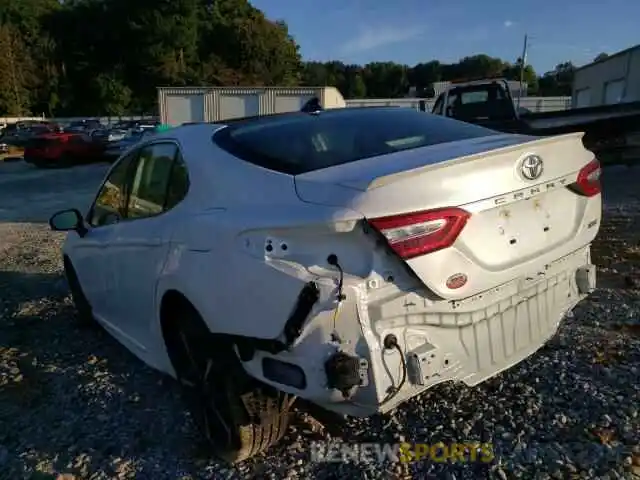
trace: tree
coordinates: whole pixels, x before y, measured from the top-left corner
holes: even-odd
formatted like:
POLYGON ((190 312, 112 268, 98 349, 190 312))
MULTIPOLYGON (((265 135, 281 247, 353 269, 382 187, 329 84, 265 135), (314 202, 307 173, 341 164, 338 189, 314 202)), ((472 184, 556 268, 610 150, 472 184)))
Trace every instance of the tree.
POLYGON ((94 80, 91 85, 92 89, 95 93, 96 103, 98 107, 107 115, 112 116, 121 116, 126 114, 131 100, 131 89, 123 83, 120 76, 116 74, 100 74, 94 80))
POLYGON ((572 88, 575 66, 570 62, 559 63, 552 71, 546 73, 540 78, 539 83, 540 95, 551 96, 564 96, 572 94, 572 88))
POLYGON ((238 85, 298 85, 301 67, 299 47, 289 35, 286 23, 281 21, 273 22, 265 18, 262 12, 252 6, 245 0, 219 0, 203 13, 202 34, 200 48, 201 55, 217 63, 217 71, 234 71, 238 73, 233 76, 238 85))
POLYGON ((302 67, 302 81, 305 86, 323 86, 328 85, 328 71, 327 66, 325 63, 314 61, 305 62, 302 67))
MULTIPOLYGON (((303 62, 297 44, 290 34, 286 22, 268 19, 247 0, 0 0, 0 115, 10 113, 45 112, 53 116, 67 116, 155 112, 157 108, 156 86, 214 85, 237 86, 336 86, 346 98, 378 97, 383 98, 403 97, 415 86, 418 96, 431 96, 433 82, 501 76, 514 81, 520 78, 521 60, 512 63, 484 54, 468 56, 450 64, 433 59, 411 66, 389 61, 372 62, 366 65, 352 65, 339 61, 303 62)), ((570 95, 574 68, 571 63, 564 63, 539 78, 531 65, 524 65, 524 80, 529 85, 529 94, 550 95, 570 95)))
POLYGON ((409 89, 408 66, 399 64, 392 62, 375 62, 367 64, 364 68, 364 79, 366 84, 367 92, 369 96, 384 98, 385 97, 396 98, 403 97, 409 89))
MULTIPOLYGON (((47 110, 47 105, 51 97, 51 85, 56 83, 55 75, 56 71, 51 62, 54 57, 55 46, 52 38, 47 34, 45 26, 46 18, 61 7, 57 0, 0 0, 0 24, 8 25, 12 29, 16 46, 20 52, 20 65, 18 72, 22 77, 23 87, 28 93, 24 98, 23 111, 32 110, 38 113, 47 110)), ((6 71, 0 69, 0 75, 6 71)))
POLYGON ((350 82, 349 91, 350 89, 350 98, 362 98, 366 97, 366 85, 362 76, 359 72, 353 76, 350 82))
POLYGON ((536 73, 531 65, 525 65, 523 70, 522 67, 522 59, 518 58, 515 64, 505 64, 503 72, 503 75, 506 79, 511 80, 520 81, 521 70, 522 72, 523 82, 527 83, 527 93, 530 95, 536 95, 539 89, 538 80, 536 73))
POLYGON ((594 59, 594 62, 598 62, 603 60, 609 57, 609 54, 603 52, 603 53, 598 54, 594 59))
MULTIPOLYGON (((374 62, 364 66, 350 65, 335 61, 325 62, 305 62, 302 71, 302 84, 307 85, 329 85, 337 87, 346 98, 360 98, 364 96, 383 98, 404 97, 409 91, 410 87, 415 87, 417 97, 430 97, 434 95, 433 82, 492 77, 504 77, 510 80, 520 80, 521 60, 519 59, 513 64, 485 55, 476 55, 463 58, 458 63, 446 64, 435 60, 424 63, 419 63, 412 67, 391 62, 374 62)), ((529 94, 536 95, 539 88, 537 74, 531 65, 524 65, 524 80, 527 84, 529 94)))
POLYGON ((5 112, 10 115, 15 116, 23 115, 28 113, 29 99, 28 85, 29 81, 31 62, 19 32, 9 24, 0 24, 0 73, 0 112, 5 112))
POLYGON ((502 76, 505 66, 504 62, 500 59, 491 57, 487 55, 482 54, 463 58, 457 63, 443 66, 443 80, 456 80, 492 77, 502 76))
POLYGON ((425 63, 419 63, 412 68, 408 73, 408 77, 410 84, 416 87, 419 96, 431 96, 433 93, 432 84, 442 80, 443 65, 439 61, 436 60, 425 63))

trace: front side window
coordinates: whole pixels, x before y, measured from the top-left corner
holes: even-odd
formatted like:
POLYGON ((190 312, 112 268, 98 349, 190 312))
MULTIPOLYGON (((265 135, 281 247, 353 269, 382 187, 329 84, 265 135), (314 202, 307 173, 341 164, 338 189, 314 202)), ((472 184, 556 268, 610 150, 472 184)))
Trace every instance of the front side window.
POLYGON ((89 216, 89 224, 94 227, 110 225, 118 222, 126 216, 126 200, 130 177, 129 173, 138 153, 132 153, 118 162, 113 168, 99 192, 95 202, 90 211, 89 216))
POLYGON ((302 113, 234 121, 214 134, 214 142, 221 148, 246 161, 280 172, 295 175, 378 156, 438 144, 497 134, 493 130, 443 117, 416 111, 408 108, 364 108, 327 111, 315 115, 302 113))

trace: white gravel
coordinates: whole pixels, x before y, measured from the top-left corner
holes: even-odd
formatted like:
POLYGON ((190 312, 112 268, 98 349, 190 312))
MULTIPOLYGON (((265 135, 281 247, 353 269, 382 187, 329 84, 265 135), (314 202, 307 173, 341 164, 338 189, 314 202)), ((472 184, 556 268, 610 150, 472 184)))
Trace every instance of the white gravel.
POLYGON ((599 290, 575 310, 575 315, 541 351, 517 367, 475 388, 442 384, 383 418, 348 421, 345 426, 333 426, 331 434, 306 414, 298 415, 282 444, 256 459, 231 470, 209 459, 185 412, 174 383, 143 365, 101 330, 76 328, 71 321, 72 309, 62 274, 59 249, 63 236, 48 231, 47 216, 61 208, 87 205, 106 168, 102 166, 77 167, 71 170, 37 171, 21 163, 0 165, 0 479, 80 478, 85 479, 306 478, 552 478, 632 478, 634 470, 640 476, 640 190, 640 169, 608 170, 605 174, 606 221, 594 251, 594 260, 601 266, 599 290), (488 466, 420 463, 410 465, 360 464, 314 464, 309 461, 309 442, 338 438, 348 442, 367 441, 387 442, 492 441, 499 453, 496 462, 488 466))

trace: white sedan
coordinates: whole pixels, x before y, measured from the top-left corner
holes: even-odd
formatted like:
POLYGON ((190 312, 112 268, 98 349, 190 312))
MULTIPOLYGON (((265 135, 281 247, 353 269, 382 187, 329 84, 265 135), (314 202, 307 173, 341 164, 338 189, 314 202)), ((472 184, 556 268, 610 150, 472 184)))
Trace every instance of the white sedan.
POLYGON ((49 220, 52 229, 69 232, 63 251, 65 272, 81 319, 98 322, 145 363, 180 380, 192 414, 219 457, 234 463, 252 456, 282 438, 292 402, 298 396, 334 413, 361 416, 387 411, 442 381, 458 381, 473 386, 530 356, 555 333, 562 318, 595 287, 595 268, 590 261, 590 247, 601 222, 600 166, 583 146, 580 133, 547 138, 505 134, 450 119, 401 108, 349 108, 309 113, 293 113, 179 127, 138 143, 112 166, 88 211, 60 211, 49 220))

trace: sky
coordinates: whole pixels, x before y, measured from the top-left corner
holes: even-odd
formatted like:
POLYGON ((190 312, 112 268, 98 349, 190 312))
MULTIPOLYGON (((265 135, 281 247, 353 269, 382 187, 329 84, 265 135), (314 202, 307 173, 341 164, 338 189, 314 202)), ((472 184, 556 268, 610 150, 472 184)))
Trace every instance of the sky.
POLYGON ((290 33, 300 46, 304 60, 339 60, 349 63, 363 64, 374 61, 393 61, 410 65, 435 59, 445 62, 455 62, 465 56, 483 53, 513 62, 521 55, 525 32, 529 35, 528 63, 540 74, 553 69, 559 62, 570 61, 577 65, 589 64, 600 52, 613 53, 640 43, 640 0, 509 0, 315 0, 251 0, 252 4, 264 12, 269 19, 287 21, 290 33))

